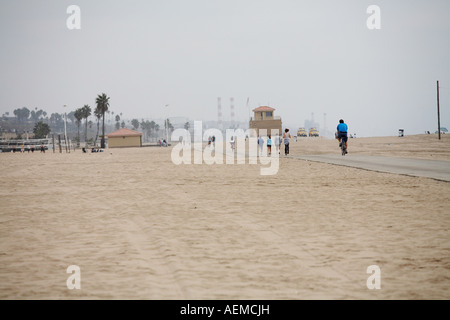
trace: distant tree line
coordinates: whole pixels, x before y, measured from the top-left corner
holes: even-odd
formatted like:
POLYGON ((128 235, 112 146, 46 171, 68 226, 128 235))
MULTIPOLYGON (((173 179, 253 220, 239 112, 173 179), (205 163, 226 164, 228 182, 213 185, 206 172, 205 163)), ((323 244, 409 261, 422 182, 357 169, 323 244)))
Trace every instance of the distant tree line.
MULTIPOLYGON (((123 113, 116 114, 109 110, 110 104, 110 98, 104 93, 97 95, 94 108, 87 104, 67 113, 51 113, 50 115, 42 109, 35 108, 30 110, 26 107, 18 108, 13 110, 14 118, 8 117, 10 112, 6 112, 0 120, 2 120, 2 128, 14 128, 18 135, 23 132, 29 132, 32 130, 35 136, 44 137, 52 132, 64 132, 65 117, 67 117, 67 132, 77 133, 75 139, 79 147, 82 138, 82 129, 85 143, 89 141, 95 144, 100 136, 101 140, 101 147, 105 148, 105 130, 106 122, 105 117, 108 116, 111 129, 115 128, 116 130, 126 127, 126 122, 122 119, 123 113), (88 139, 88 128, 91 133, 95 131, 95 138, 88 139), (89 120, 90 116, 94 116, 94 121, 89 120), (116 122, 111 123, 111 119, 116 122)), ((162 129, 155 121, 132 119, 130 123, 134 130, 140 130, 144 135, 143 140, 147 141, 170 134, 175 129, 169 119, 165 119, 162 129)), ((189 123, 186 123, 184 128, 189 129, 189 123)))
MULTIPOLYGON (((64 113, 52 113, 49 117, 47 112, 41 109, 35 108, 31 110, 26 107, 18 108, 13 110, 16 121, 8 125, 10 119, 4 115, 1 119, 4 128, 8 127, 13 129, 20 134, 20 131, 30 131, 30 125, 32 125, 33 131, 36 137, 44 137, 52 131, 61 132, 64 128, 64 121, 68 120, 77 127, 78 131, 77 138, 78 144, 80 141, 80 128, 84 119, 84 140, 88 142, 88 127, 91 128, 94 122, 88 120, 92 113, 96 117, 97 126, 96 135, 93 141, 96 142, 99 136, 100 126, 100 121, 102 124, 101 146, 105 148, 105 113, 109 112, 109 97, 104 93, 98 95, 95 101, 97 107, 93 110, 88 104, 66 114, 67 120, 64 113)), ((123 127, 126 125, 123 121, 123 127)), ((9 115, 8 111, 5 115, 9 115)))

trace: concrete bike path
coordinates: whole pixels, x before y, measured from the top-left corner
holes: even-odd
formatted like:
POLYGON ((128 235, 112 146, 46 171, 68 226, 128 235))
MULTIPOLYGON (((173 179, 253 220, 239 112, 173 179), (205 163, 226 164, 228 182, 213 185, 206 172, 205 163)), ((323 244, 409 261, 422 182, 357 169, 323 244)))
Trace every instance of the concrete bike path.
POLYGON ((418 159, 414 159, 391 157, 381 156, 359 155, 353 155, 349 153, 345 156, 339 155, 308 155, 300 156, 290 155, 286 157, 299 159, 326 163, 363 169, 374 171, 421 177, 425 177, 443 181, 450 182, 450 161, 445 161, 418 159))

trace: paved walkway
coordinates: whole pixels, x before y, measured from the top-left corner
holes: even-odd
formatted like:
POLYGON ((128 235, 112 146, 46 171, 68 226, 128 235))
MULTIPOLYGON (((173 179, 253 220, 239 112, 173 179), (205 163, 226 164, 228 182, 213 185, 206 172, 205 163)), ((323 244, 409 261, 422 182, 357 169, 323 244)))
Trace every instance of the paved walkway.
POLYGON ((374 171, 400 174, 412 176, 432 178, 438 180, 450 182, 450 161, 427 160, 390 157, 380 156, 358 155, 347 154, 346 156, 338 155, 315 155, 295 156, 291 155, 287 157, 311 161, 321 162, 369 170, 374 171))

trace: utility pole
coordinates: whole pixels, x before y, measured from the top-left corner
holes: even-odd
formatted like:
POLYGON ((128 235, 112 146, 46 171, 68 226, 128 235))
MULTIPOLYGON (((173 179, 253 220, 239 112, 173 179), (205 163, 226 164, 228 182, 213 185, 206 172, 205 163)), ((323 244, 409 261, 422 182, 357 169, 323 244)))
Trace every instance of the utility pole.
POLYGON ((66 154, 67 152, 67 116, 66 109, 67 105, 64 105, 64 112, 65 110, 64 117, 64 128, 65 134, 64 134, 66 149, 66 154))
POLYGON ((61 139, 60 135, 58 135, 58 138, 59 150, 61 154, 62 152, 61 139))
POLYGON ((441 139, 440 120, 440 114, 439 97, 439 81, 437 81, 437 106, 438 122, 438 137, 439 141, 441 139))

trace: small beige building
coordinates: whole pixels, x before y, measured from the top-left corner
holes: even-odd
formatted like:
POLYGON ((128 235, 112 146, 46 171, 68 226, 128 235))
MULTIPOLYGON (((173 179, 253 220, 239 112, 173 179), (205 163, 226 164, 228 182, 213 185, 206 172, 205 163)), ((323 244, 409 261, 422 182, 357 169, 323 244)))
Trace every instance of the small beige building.
POLYGON ((108 147, 111 148, 135 147, 142 147, 142 133, 140 132, 125 128, 122 128, 107 135, 108 141, 108 147))
POLYGON ((255 116, 250 119, 249 126, 250 129, 255 129, 258 137, 261 129, 267 129, 267 135, 270 135, 272 129, 278 130, 278 134, 282 135, 282 122, 280 117, 274 117, 274 110, 276 109, 266 106, 263 106, 253 109, 254 115, 255 116))

